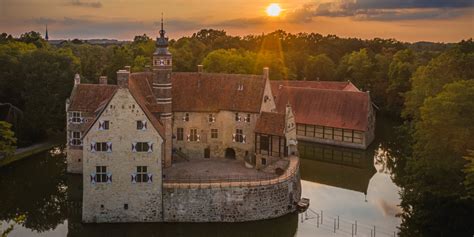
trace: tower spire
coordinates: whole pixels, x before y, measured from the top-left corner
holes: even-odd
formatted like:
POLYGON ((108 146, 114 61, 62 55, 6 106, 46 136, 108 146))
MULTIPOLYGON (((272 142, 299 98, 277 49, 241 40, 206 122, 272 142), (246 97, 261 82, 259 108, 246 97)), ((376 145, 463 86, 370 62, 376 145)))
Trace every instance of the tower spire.
POLYGON ((49 39, 48 32, 48 27, 46 23, 46 27, 45 38, 48 42, 49 39))
POLYGON ((162 13, 161 20, 161 24, 160 37, 164 38, 165 34, 164 28, 163 24, 164 26, 163 19, 163 11, 162 13))

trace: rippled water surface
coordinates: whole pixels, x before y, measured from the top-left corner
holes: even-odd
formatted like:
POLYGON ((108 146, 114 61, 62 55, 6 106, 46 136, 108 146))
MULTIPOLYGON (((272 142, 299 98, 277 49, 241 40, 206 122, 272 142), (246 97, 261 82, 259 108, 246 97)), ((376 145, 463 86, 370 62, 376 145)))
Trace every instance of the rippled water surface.
POLYGON ((310 210, 305 214, 294 214, 271 220, 244 223, 180 224, 93 224, 83 225, 81 221, 82 176, 65 174, 65 158, 60 149, 36 155, 7 167, 0 168, 0 219, 2 224, 0 230, 4 230, 8 225, 14 223, 12 218, 20 216, 26 220, 21 224, 14 224, 14 229, 8 236, 350 236, 357 230, 357 236, 371 236, 375 229, 376 236, 393 236, 401 220, 394 215, 400 212, 398 205, 400 201, 399 188, 392 182, 387 164, 387 151, 397 142, 392 139, 394 123, 380 117, 377 126, 376 139, 369 149, 365 151, 341 148, 301 142, 298 147, 301 154, 301 168, 303 196, 311 199, 310 210))

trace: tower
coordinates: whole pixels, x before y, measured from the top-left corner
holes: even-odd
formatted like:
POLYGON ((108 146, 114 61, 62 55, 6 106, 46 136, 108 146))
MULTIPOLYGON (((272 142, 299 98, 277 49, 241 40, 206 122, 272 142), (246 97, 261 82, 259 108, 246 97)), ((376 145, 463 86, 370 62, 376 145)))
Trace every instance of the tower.
POLYGON ((172 136, 172 82, 171 78, 172 68, 172 56, 168 49, 168 39, 165 35, 165 32, 163 28, 163 16, 161 22, 161 29, 159 33, 160 35, 156 42, 156 50, 153 55, 153 65, 152 69, 153 73, 153 91, 156 101, 160 108, 160 112, 159 117, 164 126, 165 130, 164 155, 164 166, 167 167, 171 166, 172 136))
POLYGON ((45 38, 47 42, 49 39, 48 32, 48 28, 46 23, 46 27, 45 38))

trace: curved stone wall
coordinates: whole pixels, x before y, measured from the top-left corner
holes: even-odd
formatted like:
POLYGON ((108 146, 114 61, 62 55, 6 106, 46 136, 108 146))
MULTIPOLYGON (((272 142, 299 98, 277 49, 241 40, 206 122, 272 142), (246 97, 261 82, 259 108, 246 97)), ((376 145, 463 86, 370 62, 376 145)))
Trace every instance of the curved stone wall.
POLYGON ((286 173, 278 178, 272 180, 244 182, 210 183, 200 183, 176 184, 164 183, 163 188, 163 217, 165 222, 238 222, 258 220, 274 218, 296 211, 296 202, 300 200, 301 193, 301 189, 298 157, 293 157, 290 161, 290 165, 286 173))

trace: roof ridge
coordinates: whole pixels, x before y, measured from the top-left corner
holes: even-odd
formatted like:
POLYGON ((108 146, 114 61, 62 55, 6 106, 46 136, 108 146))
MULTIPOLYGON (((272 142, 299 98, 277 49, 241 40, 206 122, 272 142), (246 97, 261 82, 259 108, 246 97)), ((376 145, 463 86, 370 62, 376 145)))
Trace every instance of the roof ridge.
POLYGON ((328 91, 334 91, 342 93, 358 93, 367 94, 367 92, 361 91, 342 90, 333 89, 323 88, 305 87, 294 86, 288 85, 282 85, 282 87, 284 87, 292 89, 310 90, 328 91))

